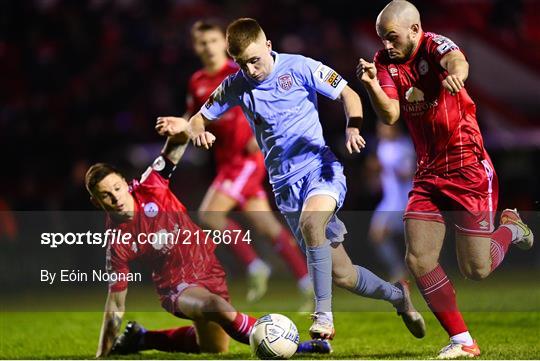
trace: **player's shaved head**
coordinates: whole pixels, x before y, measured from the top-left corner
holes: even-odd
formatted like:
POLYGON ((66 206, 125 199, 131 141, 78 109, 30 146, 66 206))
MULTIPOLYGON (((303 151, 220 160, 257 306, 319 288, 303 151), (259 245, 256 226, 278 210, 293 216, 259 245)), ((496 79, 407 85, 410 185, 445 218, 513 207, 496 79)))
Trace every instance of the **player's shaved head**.
POLYGON ((382 40, 389 57, 394 60, 402 61, 410 57, 418 45, 422 31, 419 11, 414 5, 407 1, 403 0, 393 0, 378 14, 376 25, 377 33, 382 40))
POLYGON ((403 0, 393 0, 380 12, 377 18, 377 29, 380 25, 383 26, 393 23, 408 28, 414 24, 420 25, 420 14, 417 8, 411 3, 407 1, 403 0))

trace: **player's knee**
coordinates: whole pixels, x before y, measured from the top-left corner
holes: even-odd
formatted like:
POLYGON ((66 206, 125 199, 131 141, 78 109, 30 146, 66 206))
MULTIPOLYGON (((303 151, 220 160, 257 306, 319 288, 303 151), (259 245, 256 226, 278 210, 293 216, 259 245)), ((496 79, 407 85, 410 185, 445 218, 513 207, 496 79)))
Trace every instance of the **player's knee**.
POLYGON ((202 307, 202 311, 206 318, 212 320, 219 319, 223 313, 227 312, 231 312, 231 306, 224 299, 219 296, 212 294, 204 299, 202 307))
POLYGON ((302 217, 300 221, 300 228, 303 236, 305 240, 309 243, 313 241, 324 241, 325 236, 324 233, 324 227, 320 224, 320 220, 317 220, 315 216, 310 215, 302 217))
POLYGON ((436 255, 432 255, 428 253, 423 254, 419 254, 411 252, 407 252, 405 257, 405 261, 410 271, 417 277, 427 273, 434 269, 438 263, 438 258, 436 255))
POLYGON ((486 265, 472 264, 471 264, 464 266, 460 267, 462 273, 466 278, 471 280, 480 281, 486 278, 490 275, 491 271, 490 267, 486 265))

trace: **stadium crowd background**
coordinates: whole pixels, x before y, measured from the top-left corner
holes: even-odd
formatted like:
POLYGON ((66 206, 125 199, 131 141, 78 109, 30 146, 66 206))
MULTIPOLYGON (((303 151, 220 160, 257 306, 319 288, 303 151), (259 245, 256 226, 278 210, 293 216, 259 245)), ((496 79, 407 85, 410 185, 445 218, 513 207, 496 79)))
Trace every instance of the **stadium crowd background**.
MULTIPOLYGON (((2 166, 0 202, 0 247, 17 240, 24 226, 17 222, 16 211, 93 210, 83 185, 84 174, 89 164, 98 161, 112 162, 135 178, 154 158, 164 141, 153 131, 156 117, 162 115, 180 115, 184 112, 187 80, 201 66, 191 49, 189 28, 197 19, 206 18, 220 19, 224 25, 238 17, 248 16, 258 19, 278 52, 298 52, 322 61, 336 69, 362 97, 365 110, 364 134, 368 142, 368 149, 360 155, 348 156, 343 145, 344 116, 340 105, 320 98, 321 118, 328 142, 344 163, 349 187, 344 211, 371 211, 380 197, 377 168, 369 156, 375 151, 375 118, 361 84, 355 79, 354 70, 359 57, 370 59, 380 45, 376 37, 374 24, 377 13, 385 6, 386 0, 367 1, 356 4, 343 0, 325 1, 292 0, 215 2, 202 0, 151 1, 133 0, 97 0, 81 1, 36 0, 3 2, 0 13, 0 142, 2 149, 2 166)), ((467 86, 478 107, 478 119, 499 176, 501 192, 500 208, 513 207, 527 211, 538 211, 540 195, 540 103, 540 1, 437 0, 433 1, 413 1, 421 11, 425 30, 449 35, 469 56, 471 74, 467 86)), ((210 153, 190 148, 173 178, 172 189, 191 211, 196 210, 213 176, 210 153)), ((521 265, 540 264, 540 254, 537 250, 529 254, 512 255, 508 261, 521 265)), ((528 218, 538 232, 540 219, 537 212, 529 212, 528 218)))

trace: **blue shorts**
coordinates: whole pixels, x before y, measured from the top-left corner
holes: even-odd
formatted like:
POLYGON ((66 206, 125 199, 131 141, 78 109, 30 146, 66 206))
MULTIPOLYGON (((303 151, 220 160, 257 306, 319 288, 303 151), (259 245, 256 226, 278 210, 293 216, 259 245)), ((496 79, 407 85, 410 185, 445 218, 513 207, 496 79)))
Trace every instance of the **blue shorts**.
MULTIPOLYGON (((335 199, 337 204, 336 213, 343 204, 347 190, 346 183, 346 179, 343 173, 343 166, 337 161, 325 163, 307 173, 305 176, 293 184, 286 186, 274 191, 276 202, 278 208, 284 216, 296 239, 301 249, 305 252, 305 244, 300 227, 300 215, 305 201, 310 197, 316 195, 328 195, 335 199)), ((344 236, 347 232, 345 225, 334 213, 328 223, 326 231, 326 237, 332 243, 343 242, 344 236)))

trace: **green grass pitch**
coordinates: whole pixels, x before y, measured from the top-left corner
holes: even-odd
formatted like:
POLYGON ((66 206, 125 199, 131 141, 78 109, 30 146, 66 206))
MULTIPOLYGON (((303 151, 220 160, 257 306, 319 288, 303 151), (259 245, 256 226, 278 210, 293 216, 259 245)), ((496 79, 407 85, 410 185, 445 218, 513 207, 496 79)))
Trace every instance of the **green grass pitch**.
MULTIPOLYGON (((40 312, 31 312, 35 296, 29 295, 15 299, 5 298, 2 302, 0 337, 0 359, 88 359, 94 356, 102 315, 101 310, 105 296, 104 291, 91 290, 86 294, 73 295, 68 292, 41 296, 40 312), (84 308, 91 311, 81 312, 84 308)), ((460 303, 471 332, 480 345, 483 359, 540 359, 540 288, 537 274, 523 278, 523 273, 503 273, 483 282, 460 281, 458 277, 454 277, 460 303)), ((333 343, 334 353, 323 357, 309 354, 308 359, 432 359, 439 349, 447 343, 447 336, 414 289, 414 301, 426 319, 428 331, 424 339, 418 340, 410 335, 390 307, 382 302, 359 298, 336 289, 334 303, 337 334, 333 343)), ((301 333, 301 339, 307 339, 307 329, 310 324, 309 317, 293 311, 299 301, 292 281, 276 281, 263 301, 255 305, 247 305, 242 301, 244 289, 237 283, 231 287, 233 302, 239 310, 245 310, 256 316, 271 312, 285 313, 296 323, 301 333)), ((161 311, 152 288, 131 287, 128 297, 125 320, 137 320, 150 329, 177 327, 189 323, 161 311)), ((118 359, 252 359, 247 346, 232 341, 229 353, 219 355, 205 354, 197 355, 148 351, 118 359)))

